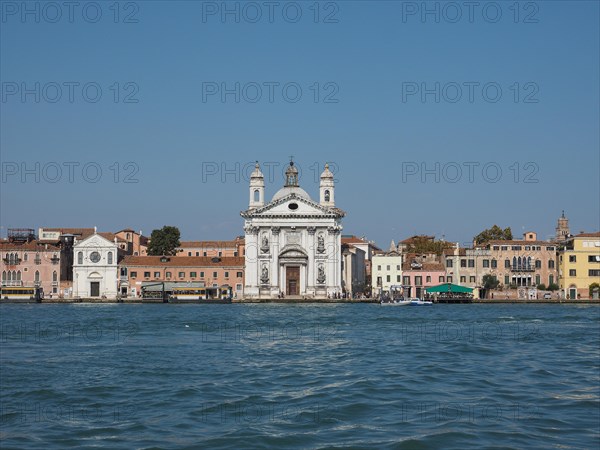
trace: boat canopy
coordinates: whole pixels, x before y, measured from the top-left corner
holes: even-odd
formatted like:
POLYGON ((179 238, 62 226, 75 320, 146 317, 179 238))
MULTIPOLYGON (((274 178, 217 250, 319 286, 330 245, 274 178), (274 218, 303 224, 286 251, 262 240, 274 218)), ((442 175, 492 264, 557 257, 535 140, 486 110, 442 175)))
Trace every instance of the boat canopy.
POLYGON ((205 283, 203 282, 172 282, 168 281, 164 282, 159 282, 155 281, 149 282, 144 281, 141 286, 144 291, 151 292, 155 291, 159 292, 163 290, 163 284, 165 291, 171 291, 175 288, 182 288, 195 289, 206 288, 205 283))
POLYGON ((450 283, 444 283, 439 285, 427 288, 426 287, 426 292, 431 293, 467 293, 469 294, 473 292, 473 289, 466 287, 450 283))

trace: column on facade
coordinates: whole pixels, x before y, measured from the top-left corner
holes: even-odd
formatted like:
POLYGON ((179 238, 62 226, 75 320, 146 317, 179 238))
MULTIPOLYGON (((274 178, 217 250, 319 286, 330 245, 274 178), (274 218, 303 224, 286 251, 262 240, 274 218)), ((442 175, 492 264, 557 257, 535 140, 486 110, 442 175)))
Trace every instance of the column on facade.
POLYGON ((246 265, 246 271, 245 275, 246 279, 246 286, 253 288, 259 286, 259 275, 260 268, 258 262, 258 227, 248 226, 246 230, 246 243, 245 241, 246 261, 250 263, 246 265))
POLYGON ((272 227, 271 230, 270 242, 271 250, 271 276, 270 280, 272 288, 276 287, 279 292, 283 291, 282 284, 282 279, 280 273, 279 261, 280 235, 280 227, 272 227))
POLYGON ((307 290, 313 293, 315 292, 316 285, 315 264, 315 257, 317 246, 317 242, 316 238, 317 228, 313 226, 309 226, 307 229, 308 233, 307 237, 308 241, 306 246, 308 255, 308 258, 306 272, 306 282, 307 290))
MULTIPOLYGON (((341 290, 342 283, 341 276, 341 235, 340 231, 336 229, 334 233, 333 239, 334 243, 334 257, 332 263, 332 268, 334 277, 334 286, 341 290)), ((350 272, 350 285, 352 282, 352 277, 350 272)))
POLYGON ((327 275, 326 284, 328 292, 338 292, 338 288, 341 284, 339 277, 339 273, 341 269, 339 266, 339 254, 341 250, 341 239, 338 247, 338 230, 334 227, 328 227, 327 257, 326 272, 327 275))

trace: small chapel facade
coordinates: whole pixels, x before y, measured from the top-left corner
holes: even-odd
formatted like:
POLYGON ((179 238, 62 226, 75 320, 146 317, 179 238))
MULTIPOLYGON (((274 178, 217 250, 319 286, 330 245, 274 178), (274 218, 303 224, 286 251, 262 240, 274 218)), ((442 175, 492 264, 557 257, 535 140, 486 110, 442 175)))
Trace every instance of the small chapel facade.
POLYGON ((342 219, 346 213, 335 206, 333 175, 326 164, 320 179, 320 197, 318 202, 312 200, 308 193, 299 186, 297 169, 292 160, 285 174, 285 185, 275 194, 270 202, 265 202, 265 187, 264 178, 258 162, 251 176, 249 192, 249 208, 240 214, 245 220, 245 279, 244 296, 249 299, 296 298, 323 299, 330 298, 342 293, 341 250, 342 219))
POLYGON ((94 234, 75 244, 73 248, 74 253, 73 270, 73 296, 83 298, 116 298, 118 293, 118 263, 119 249, 116 238, 112 241, 97 233, 94 228, 94 234))

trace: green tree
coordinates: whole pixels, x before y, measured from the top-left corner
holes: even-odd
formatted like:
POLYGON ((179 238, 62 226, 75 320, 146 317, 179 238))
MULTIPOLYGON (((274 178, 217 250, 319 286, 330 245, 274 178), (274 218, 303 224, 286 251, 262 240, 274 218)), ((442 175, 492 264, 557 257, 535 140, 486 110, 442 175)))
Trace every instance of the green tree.
POLYGON ((504 230, 497 225, 493 225, 491 228, 484 230, 473 238, 476 244, 481 244, 493 240, 513 240, 512 232, 510 227, 505 228, 504 230))
POLYGON ((537 288, 539 290, 545 291, 546 289, 546 288, 545 284, 542 283, 538 285, 537 288))
POLYGON ((556 283, 552 283, 548 285, 547 289, 550 291, 555 291, 559 289, 559 287, 556 283))
POLYGON ((487 274, 482 277, 483 288, 487 290, 496 289, 497 289, 500 283, 498 279, 493 275, 489 274, 487 274))
POLYGON ((156 229, 152 231, 148 248, 148 254, 156 256, 168 255, 172 256, 177 253, 176 249, 180 246, 180 232, 178 228, 174 226, 165 226, 161 229, 156 229))
POLYGON ((415 236, 407 246, 407 253, 411 253, 422 254, 432 253, 437 255, 441 255, 444 249, 454 248, 452 242, 441 241, 437 241, 430 239, 426 236, 415 236))

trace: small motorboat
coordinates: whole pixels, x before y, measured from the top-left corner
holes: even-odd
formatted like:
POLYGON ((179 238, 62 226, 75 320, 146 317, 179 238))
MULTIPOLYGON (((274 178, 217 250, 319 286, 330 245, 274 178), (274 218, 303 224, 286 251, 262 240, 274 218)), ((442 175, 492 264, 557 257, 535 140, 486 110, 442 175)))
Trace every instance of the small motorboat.
POLYGON ((415 306, 430 305, 434 304, 431 301, 423 300, 416 298, 408 300, 410 305, 411 306, 415 306))
POLYGON ((407 306, 411 304, 411 300, 401 299, 391 299, 387 301, 382 300, 380 305, 384 305, 403 306, 407 306))

